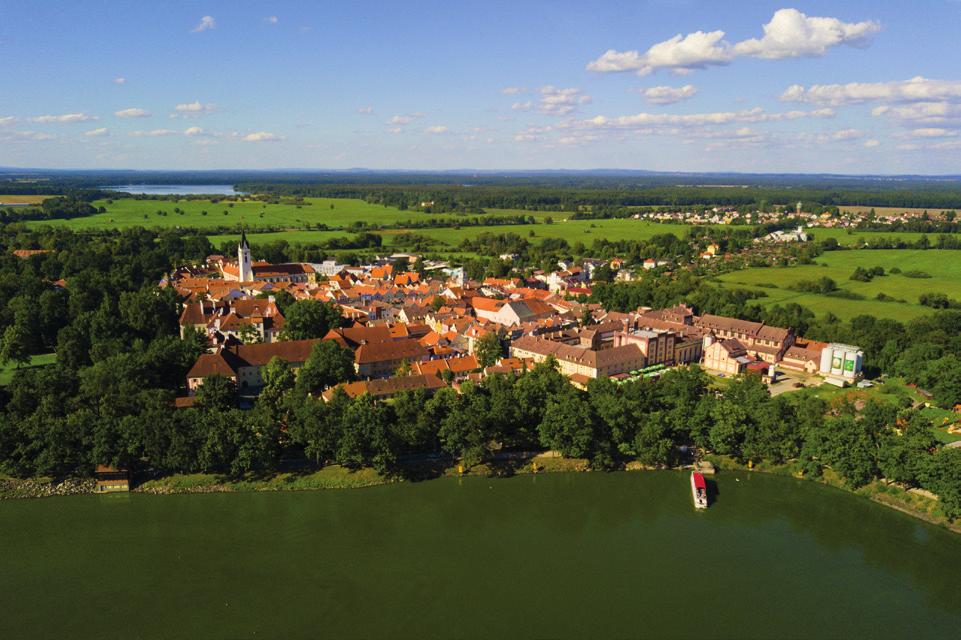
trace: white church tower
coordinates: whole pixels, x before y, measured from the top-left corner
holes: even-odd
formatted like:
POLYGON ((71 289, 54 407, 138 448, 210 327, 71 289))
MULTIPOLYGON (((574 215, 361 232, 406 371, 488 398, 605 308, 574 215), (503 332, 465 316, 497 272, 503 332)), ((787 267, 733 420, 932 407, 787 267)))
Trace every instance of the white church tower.
POLYGON ((238 248, 238 276, 240 282, 249 282, 253 281, 253 275, 250 249, 244 230, 242 234, 238 248))

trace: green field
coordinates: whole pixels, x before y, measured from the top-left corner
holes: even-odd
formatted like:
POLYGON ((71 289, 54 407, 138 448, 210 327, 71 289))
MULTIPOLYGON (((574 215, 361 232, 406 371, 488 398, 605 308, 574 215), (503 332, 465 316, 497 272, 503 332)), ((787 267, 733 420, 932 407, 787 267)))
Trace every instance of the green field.
MULTIPOLYGON (((863 231, 834 228, 812 228, 807 230, 808 234, 812 236, 815 241, 819 241, 829 238, 835 238, 841 246, 852 246, 878 239, 898 239, 912 243, 917 241, 921 236, 926 235, 933 245, 939 234, 933 233, 926 234, 914 232, 892 231, 863 231)), ((948 234, 957 237, 961 234, 948 234)))
MULTIPOLYGON (((107 212, 85 217, 65 220, 36 221, 29 224, 63 226, 77 230, 92 229, 100 230, 138 227, 155 228, 180 227, 184 228, 215 229, 223 227, 256 229, 285 228, 301 228, 307 225, 323 224, 331 228, 347 227, 357 222, 381 225, 390 225, 409 220, 455 220, 464 217, 450 214, 430 214, 373 204, 357 199, 331 198, 306 198, 304 205, 282 204, 270 204, 257 201, 235 201, 226 200, 216 203, 206 200, 182 200, 178 201, 123 199, 94 201, 92 206, 105 208, 107 212), (182 214, 174 213, 175 208, 182 209, 182 214), (159 215, 157 211, 165 211, 167 215, 159 215)), ((513 210, 491 210, 485 215, 531 215, 543 217, 552 214, 545 212, 525 212, 513 210)))
MULTIPOLYGON (((51 353, 32 356, 30 362, 21 366, 21 368, 25 368, 38 367, 53 364, 56 360, 56 354, 51 353)), ((14 373, 17 368, 12 362, 5 365, 0 365, 0 386, 5 386, 12 380, 14 373)))
MULTIPOLYGON (((438 251, 456 247, 463 239, 475 237, 482 233, 514 233, 535 244, 546 238, 561 238, 572 244, 579 240, 589 247, 596 239, 621 240, 646 240, 657 234, 672 234, 683 238, 690 228, 685 225, 669 225, 637 220, 610 219, 606 220, 588 220, 560 221, 550 224, 479 226, 469 226, 453 228, 392 229, 377 231, 383 236, 385 245, 400 249, 405 247, 396 240, 397 236, 409 233, 431 238, 439 242, 438 251)), ((304 244, 322 242, 333 237, 350 235, 342 231, 287 231, 273 233, 247 234, 253 245, 280 240, 284 240, 291 244, 300 243, 304 244)), ((240 238, 238 233, 207 236, 216 247, 224 241, 235 242, 240 238)))
POLYGON ((828 252, 817 258, 817 264, 778 268, 753 268, 729 273, 719 277, 718 281, 726 286, 751 289, 765 292, 768 296, 758 301, 765 305, 794 302, 806 307, 820 315, 830 312, 845 320, 862 313, 904 321, 932 311, 918 303, 919 294, 927 292, 945 293, 951 298, 961 300, 961 256, 957 251, 939 250, 852 250, 828 252), (819 294, 794 291, 788 288, 792 284, 804 280, 815 280, 824 276, 832 278, 842 289, 865 296, 865 300, 852 300, 819 294), (931 278, 909 278, 901 274, 891 274, 875 278, 870 282, 853 281, 848 278, 858 266, 866 268, 881 266, 887 271, 896 266, 903 271, 918 270, 931 274, 931 278), (873 299, 879 292, 905 302, 884 302, 873 299))

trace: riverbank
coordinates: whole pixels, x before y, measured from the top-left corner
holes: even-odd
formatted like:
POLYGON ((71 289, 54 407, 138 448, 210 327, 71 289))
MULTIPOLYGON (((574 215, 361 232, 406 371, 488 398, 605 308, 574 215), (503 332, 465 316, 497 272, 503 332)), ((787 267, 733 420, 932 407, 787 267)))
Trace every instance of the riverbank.
MULTIPOLYGON (((132 486, 131 492, 161 495, 196 493, 220 493, 266 491, 302 491, 362 488, 393 483, 418 481, 441 477, 473 476, 502 477, 521 474, 590 471, 588 460, 563 458, 551 452, 536 455, 505 455, 496 460, 465 469, 447 460, 411 464, 406 467, 404 475, 384 475, 371 468, 351 469, 337 465, 330 465, 312 472, 280 472, 264 474, 249 473, 237 479, 219 474, 177 474, 143 481, 132 486)), ((56 495, 71 495, 94 493, 95 481, 91 479, 68 478, 60 481, 47 477, 21 479, 0 475, 0 499, 40 498, 56 495)))
POLYGON ((231 479, 215 474, 174 475, 147 481, 133 489, 134 492, 157 494, 237 492, 250 491, 299 491, 362 488, 386 484, 427 480, 440 477, 472 476, 497 477, 522 474, 590 471, 588 461, 583 459, 568 459, 549 453, 530 456, 508 457, 467 468, 445 462, 411 464, 405 470, 405 475, 383 475, 371 468, 351 469, 332 464, 312 473, 278 473, 266 475, 248 475, 240 479, 231 479))
MULTIPOLYGON (((475 476, 488 477, 502 477, 540 473, 590 472, 588 460, 563 458, 552 451, 536 455, 507 455, 491 462, 463 468, 448 461, 426 462, 410 466, 405 476, 386 476, 370 468, 350 469, 334 464, 312 472, 281 472, 266 474, 247 474, 239 479, 217 474, 180 474, 147 480, 133 487, 131 492, 157 495, 281 491, 304 491, 354 489, 403 482, 415 482, 441 477, 475 476)), ((961 533, 961 522, 952 521, 941 512, 937 499, 927 492, 910 490, 882 480, 875 481, 856 490, 849 489, 832 470, 826 469, 819 479, 803 475, 794 465, 762 463, 750 468, 727 456, 709 455, 704 457, 720 471, 745 471, 787 476, 809 480, 864 497, 876 503, 957 533, 961 533)), ((51 478, 18 479, 0 475, 0 499, 18 499, 94 493, 95 481, 91 479, 68 478, 59 481, 51 478)), ((629 464, 624 471, 633 472, 645 470, 640 464, 629 464)))
POLYGON ((907 515, 944 528, 956 533, 961 533, 961 522, 949 519, 941 510, 936 496, 924 491, 908 489, 884 480, 876 480, 862 487, 853 490, 846 486, 839 476, 830 469, 825 469, 821 477, 815 478, 801 473, 799 469, 790 463, 777 465, 763 462, 751 468, 729 457, 711 454, 704 457, 716 466, 718 470, 745 471, 787 476, 811 481, 864 497, 876 503, 896 510, 907 515))

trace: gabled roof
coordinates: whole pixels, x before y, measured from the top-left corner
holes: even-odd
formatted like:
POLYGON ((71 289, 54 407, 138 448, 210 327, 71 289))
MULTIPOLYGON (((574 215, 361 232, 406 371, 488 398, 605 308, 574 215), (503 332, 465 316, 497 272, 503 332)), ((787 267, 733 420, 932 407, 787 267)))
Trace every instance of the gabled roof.
POLYGON ((382 342, 372 342, 360 345, 355 352, 355 363, 360 364, 366 364, 404 360, 414 361, 426 359, 429 355, 427 349, 416 340, 410 339, 403 339, 394 341, 382 342))
POLYGON ((277 357, 289 363, 302 363, 306 361, 315 345, 322 341, 318 339, 311 339, 307 340, 300 340, 253 344, 241 344, 223 348, 218 355, 225 359, 232 368, 236 369, 243 366, 262 366, 267 364, 272 358, 277 357))
POLYGON ((179 323, 181 326, 192 325, 199 325, 206 324, 206 319, 202 302, 187 304, 180 316, 179 323))
POLYGON ((741 333, 752 336, 756 335, 763 325, 762 323, 743 320, 735 318, 705 314, 696 319, 695 323, 707 329, 733 332, 741 333))
POLYGON ((736 339, 731 338, 722 341, 719 343, 722 349, 723 349, 727 352, 728 356, 734 358, 745 355, 747 351, 744 345, 736 339))
POLYGON ((459 357, 433 360, 422 362, 418 362, 413 365, 413 370, 419 374, 432 375, 438 375, 445 370, 449 370, 457 374, 467 373, 480 367, 479 363, 474 355, 468 355, 459 357))
POLYGON ((385 379, 344 383, 331 388, 323 392, 322 396, 324 400, 329 401, 338 389, 342 389, 349 397, 354 398, 367 393, 376 398, 381 397, 387 397, 405 391, 413 391, 418 389, 435 390, 446 386, 442 380, 434 375, 419 374, 408 376, 397 376, 385 379))
POLYGON ((204 378, 209 376, 218 375, 231 378, 236 377, 236 370, 229 364, 224 356, 219 353, 213 354, 205 353, 200 356, 187 375, 187 379, 196 378, 204 378))
POLYGON ((505 303, 506 301, 478 296, 470 298, 470 305, 476 310, 491 312, 497 312, 505 303))
POLYGON ((332 329, 323 338, 335 340, 343 346, 353 349, 357 348, 363 343, 381 342, 392 341, 392 337, 390 328, 386 326, 374 326, 370 327, 362 325, 352 325, 354 326, 332 329))
POLYGON ((635 343, 601 350, 595 350, 582 347, 569 345, 532 336, 524 336, 512 342, 512 348, 545 356, 552 355, 559 360, 579 364, 593 368, 599 368, 638 360, 643 358, 643 353, 635 343))

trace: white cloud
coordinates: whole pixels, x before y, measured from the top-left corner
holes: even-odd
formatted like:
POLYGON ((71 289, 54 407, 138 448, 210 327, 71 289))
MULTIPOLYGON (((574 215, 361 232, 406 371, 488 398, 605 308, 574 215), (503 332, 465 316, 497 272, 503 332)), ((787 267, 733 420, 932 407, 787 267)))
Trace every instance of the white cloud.
POLYGON ((212 113, 216 110, 216 105, 209 103, 204 104, 198 101, 187 103, 181 103, 174 106, 174 116, 178 115, 184 117, 192 117, 204 115, 212 113))
POLYGON ((278 24, 279 20, 277 16, 272 15, 265 18, 264 20, 267 24, 274 25, 278 24))
POLYGON ((513 137, 513 140, 517 142, 531 142, 540 141, 541 137, 531 132, 524 131, 516 133, 513 137))
POLYGON ((516 95, 529 92, 526 88, 514 86, 509 86, 501 89, 500 92, 506 95, 516 95))
POLYGON ((868 148, 872 148, 880 146, 880 141, 876 139, 867 139, 863 144, 864 147, 868 148))
POLYGON ((934 138, 955 137, 959 135, 958 130, 942 128, 934 127, 926 127, 914 129, 908 132, 908 136, 914 138, 934 138))
POLYGON ((0 141, 18 142, 39 141, 47 141, 56 139, 56 136, 46 133, 27 130, 22 130, 20 131, 13 131, 0 135, 0 141))
POLYGON ((871 114, 876 117, 885 116, 905 126, 936 125, 949 125, 956 126, 961 125, 961 104, 954 104, 947 102, 919 102, 901 106, 894 106, 882 105, 872 109, 871 114))
POLYGON ((787 121, 805 118, 827 118, 835 116, 831 109, 820 109, 809 111, 793 111, 774 113, 768 113, 758 106, 754 108, 733 112, 715 112, 688 114, 642 113, 615 117, 597 116, 581 123, 583 126, 599 128, 623 128, 630 129, 640 127, 663 126, 691 126, 714 125, 734 123, 753 123, 787 121))
POLYGON ((8 116, 4 117, 0 117, 0 126, 6 126, 15 123, 17 120, 17 118, 13 116, 8 116))
POLYGON ((89 130, 82 135, 89 137, 101 137, 108 136, 109 132, 107 128, 96 128, 98 129, 89 130))
POLYGON ((534 103, 531 101, 526 101, 524 102, 516 102, 511 105, 511 110, 524 111, 528 111, 534 108, 534 103))
POLYGON ((168 129, 156 129, 152 130, 146 131, 139 130, 131 131, 128 135, 132 137, 161 137, 178 135, 179 131, 168 129))
POLYGON ((119 77, 114 78, 113 82, 118 85, 125 85, 126 83, 126 78, 122 76, 117 76, 119 77))
POLYGON ((203 16, 200 21, 191 31, 193 33, 197 33, 206 31, 212 29, 216 28, 216 22, 213 17, 208 15, 209 16, 203 16))
POLYGON ((199 127, 193 126, 195 127, 190 127, 184 130, 184 135, 192 137, 207 135, 207 132, 203 129, 199 127))
POLYGON ((941 140, 936 142, 926 140, 919 142, 904 143, 896 146, 896 149, 904 151, 916 151, 920 150, 927 151, 932 151, 955 150, 961 148, 961 139, 951 139, 947 140, 941 140))
POLYGON ((865 47, 881 26, 876 22, 870 21, 846 23, 836 18, 824 17, 810 17, 795 9, 779 9, 763 27, 764 37, 748 39, 732 45, 724 39, 725 32, 721 30, 695 32, 684 35, 680 34, 651 46, 643 53, 637 50, 621 51, 610 49, 587 65, 588 70, 599 72, 632 72, 642 77, 660 69, 667 69, 681 75, 711 66, 727 65, 736 58, 741 56, 772 59, 806 56, 822 56, 832 47, 842 44, 865 47))
POLYGON ((94 121, 98 119, 97 116, 84 113, 70 113, 58 115, 43 115, 30 118, 31 122, 42 123, 69 123, 94 121))
POLYGON ((673 104, 691 98, 698 92, 694 85, 689 84, 681 87, 660 86, 652 87, 643 90, 643 94, 649 103, 662 105, 673 104))
POLYGON ((241 140, 248 142, 270 142, 283 140, 283 137, 266 131, 260 131, 242 136, 241 140))
POLYGON ((143 118, 150 117, 150 112, 141 108, 129 108, 114 112, 114 115, 119 118, 143 118))
POLYGON ((831 140, 839 141, 857 139, 863 137, 863 132, 856 129, 848 128, 850 129, 844 129, 832 132, 828 134, 831 140))
POLYGON ((875 21, 865 21, 854 23, 846 23, 836 18, 824 17, 810 17, 795 9, 779 9, 773 16, 770 22, 763 26, 764 36, 759 39, 750 39, 737 43, 734 47, 734 54, 769 59, 777 59, 806 56, 813 57, 825 55, 829 48, 842 44, 859 47, 867 46, 880 29, 880 24, 875 21))
POLYGON ((373 106, 366 106, 360 107, 357 109, 357 113, 363 115, 372 115, 374 112, 373 106))
POLYGON ((836 106, 860 103, 870 101, 895 102, 906 102, 952 100, 961 98, 961 81, 932 80, 920 76, 904 81, 813 85, 806 87, 797 84, 789 87, 781 96, 781 100, 791 102, 804 102, 836 106))
POLYGON ((425 129, 426 133, 434 135, 446 134, 449 130, 447 126, 441 125, 431 126, 425 129))
POLYGON ((588 70, 600 72, 615 72, 632 71, 641 76, 647 75, 657 69, 662 68, 681 70, 702 69, 710 65, 727 65, 734 57, 729 44, 723 40, 724 32, 719 30, 710 32, 697 31, 684 36, 680 34, 652 46, 643 54, 636 50, 621 52, 611 49, 587 65, 588 70))
POLYGON ((583 93, 577 88, 559 88, 552 85, 545 85, 539 89, 540 96, 537 107, 538 111, 543 114, 554 115, 566 115, 574 111, 577 106, 591 102, 591 97, 583 93))
POLYGON ((425 117, 426 114, 419 112, 413 112, 415 113, 404 114, 392 116, 388 121, 388 124, 396 126, 409 124, 415 120, 425 117))

